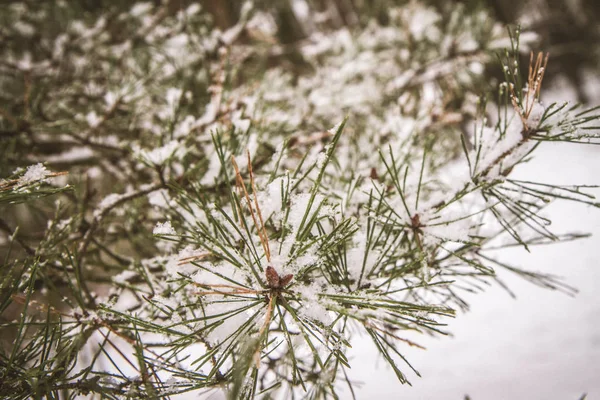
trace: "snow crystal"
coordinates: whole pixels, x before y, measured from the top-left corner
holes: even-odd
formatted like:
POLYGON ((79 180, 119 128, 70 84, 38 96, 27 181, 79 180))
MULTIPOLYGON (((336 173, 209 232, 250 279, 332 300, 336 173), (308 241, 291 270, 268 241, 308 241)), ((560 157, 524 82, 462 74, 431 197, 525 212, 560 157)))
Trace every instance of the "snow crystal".
POLYGON ((54 42, 53 49, 52 57, 55 59, 59 59, 63 56, 64 52, 65 49, 69 39, 69 38, 68 34, 62 33, 57 36, 54 42))
POLYGON ((123 196, 124 195, 113 193, 108 195, 99 203, 98 207, 102 209, 106 209, 111 207, 119 201, 123 196))
POLYGON ((484 65, 480 62, 471 62, 468 66, 469 70, 473 73, 477 75, 482 75, 484 72, 484 65))
POLYGON ((60 220, 56 225, 57 230, 61 231, 68 227, 71 223, 72 223, 73 219, 72 217, 69 218, 60 220))
POLYGON ((436 224, 432 224, 423 228, 422 229, 424 234, 423 243, 425 245, 434 245, 440 243, 441 241, 460 242, 466 242, 470 240, 469 234, 474 230, 473 222, 469 219, 459 220, 459 221, 446 217, 446 222, 436 224))
POLYGON ((112 279, 115 283, 124 284, 128 284, 128 281, 133 278, 137 276, 137 272, 135 271, 129 270, 125 270, 120 273, 112 278, 112 279))
POLYGON ((118 95, 113 92, 110 91, 105 94, 104 99, 106 106, 107 109, 111 109, 116 103, 118 99, 118 95))
MULTIPOLYGON (((254 274, 246 273, 236 266, 231 263, 226 261, 215 263, 202 263, 205 268, 194 267, 196 271, 192 278, 195 283, 206 285, 218 285, 227 284, 231 285, 231 281, 227 279, 223 278, 224 277, 238 281, 243 282, 256 281, 254 274)), ((195 255, 199 257, 198 262, 206 252, 196 252, 195 255)))
POLYGON ((288 262, 285 264, 287 269, 292 272, 295 273, 315 264, 319 263, 320 260, 317 254, 318 249, 318 245, 314 244, 313 246, 304 251, 302 255, 298 257, 291 263, 288 262))
POLYGON ((259 145, 258 136, 255 132, 249 136, 248 141, 246 147, 247 153, 248 151, 252 159, 254 159, 257 152, 259 145))
MULTIPOLYGON (((291 226, 292 232, 296 232, 300 226, 303 220, 304 216, 307 212, 308 205, 311 195, 307 193, 301 193, 293 196, 288 218, 287 222, 291 226)), ((322 195, 316 195, 309 211, 308 215, 315 212, 324 199, 322 195)))
MULTIPOLYGON (((531 106, 531 110, 527 119, 526 124, 527 122, 527 127, 532 129, 537 128, 542 117, 545 111, 545 107, 537 100, 530 100, 533 101, 533 105, 531 106)), ((533 97, 532 95, 527 97, 533 97)))
POLYGON ((49 172, 43 164, 39 163, 38 164, 32 165, 28 167, 24 175, 20 178, 20 182, 24 184, 40 181, 44 180, 49 173, 49 172))
POLYGON ((137 18, 142 16, 146 14, 151 10, 153 6, 152 3, 148 2, 142 2, 140 3, 136 3, 130 10, 130 15, 137 18))
POLYGON ((316 162, 317 169, 321 170, 325 164, 325 163, 327 159, 327 155, 325 151, 322 152, 318 154, 316 162))
POLYGON ((165 267, 165 269, 171 276, 176 277, 180 276, 180 274, 186 275, 190 275, 198 269, 197 267, 188 262, 182 262, 182 260, 191 259, 191 257, 195 257, 202 253, 202 250, 196 249, 192 246, 188 245, 177 254, 177 255, 169 257, 165 267))
MULTIPOLYGON (((186 60, 191 56, 189 55, 187 49, 189 41, 189 37, 186 33, 181 33, 170 38, 166 41, 163 48, 167 55, 171 58, 177 60, 186 60)), ((172 91, 171 96, 167 96, 172 98, 176 93, 172 91)))
POLYGON ((326 325, 331 324, 332 320, 328 310, 324 307, 325 301, 318 295, 319 289, 316 283, 309 285, 299 285, 293 288, 302 296, 302 307, 298 310, 300 314, 306 317, 320 322, 326 325))
POLYGON ((438 39, 439 35, 439 31, 435 25, 440 19, 440 16, 434 9, 430 8, 417 7, 413 11, 412 15, 408 17, 410 34, 417 40, 430 39, 428 40, 434 41, 438 39))
POLYGON ((260 31, 268 37, 273 36, 277 33, 277 27, 276 23, 271 15, 261 11, 257 10, 247 24, 247 28, 251 31, 260 31))
MULTIPOLYGON (((288 176, 284 176, 275 179, 269 184, 267 186, 266 190, 261 191, 257 195, 263 217, 266 221, 270 216, 283 210, 283 204, 282 202, 291 185, 293 185, 293 181, 288 176)), ((274 218, 277 220, 280 218, 274 218)))
POLYGON ((96 154, 92 148, 85 146, 81 147, 73 147, 70 149, 60 153, 52 155, 45 156, 44 161, 51 163, 66 163, 79 161, 86 160, 91 158, 96 154))
POLYGON ((201 8, 199 4, 193 3, 185 10, 185 13, 187 17, 191 17, 201 11, 201 8))
POLYGON ((180 100, 181 96, 183 92, 181 89, 177 88, 169 88, 168 90, 167 88, 166 98, 168 106, 172 109, 176 108, 177 104, 180 100))
POLYGON ((90 111, 86 116, 86 121, 90 127, 92 129, 97 127, 100 123, 102 119, 99 117, 95 111, 90 111))
POLYGON ((160 190, 149 192, 148 197, 149 203, 153 206, 160 208, 167 208, 171 199, 169 193, 167 189, 160 189, 160 190))
POLYGON ((167 221, 163 223, 158 222, 153 231, 154 236, 155 235, 174 235, 177 233, 176 232, 172 226, 170 221, 167 221))
POLYGON ((293 12, 298 19, 302 21, 307 21, 310 17, 310 10, 308 5, 305 0, 296 0, 292 2, 292 8, 293 12))
POLYGON ((28 37, 32 37, 35 33, 35 28, 31 24, 21 21, 17 21, 13 24, 13 28, 19 33, 24 36, 28 37))
MULTIPOLYGON (((204 307, 207 318, 206 323, 211 325, 218 320, 223 322, 213 328, 206 336, 207 340, 214 345, 221 343, 231 337, 230 336, 249 320, 247 313, 236 313, 236 311, 245 306, 247 301, 223 301, 221 302, 207 302, 204 307)), ((249 310, 256 311, 256 306, 249 310)), ((260 318, 255 321, 260 321, 260 318)))
POLYGON ((155 165, 162 165, 173 156, 175 156, 180 159, 184 155, 186 151, 183 147, 182 148, 177 140, 173 140, 160 147, 156 148, 151 151, 147 151, 139 148, 134 148, 134 151, 138 156, 155 165))
POLYGON ((193 116, 189 115, 188 114, 181 122, 177 124, 174 130, 173 135, 175 138, 179 138, 185 136, 187 136, 194 128, 195 123, 196 125, 196 120, 193 116))
MULTIPOLYGON (((515 150, 521 142, 523 137, 521 133, 522 125, 518 118, 515 115, 510 121, 505 133, 502 137, 496 129, 488 127, 482 127, 480 132, 476 132, 481 142, 481 151, 479 161, 476 168, 475 175, 488 171, 485 178, 492 179, 499 178, 501 166, 499 162, 504 157, 515 150), (494 171, 489 169, 493 167, 494 171)), ((469 158, 476 161, 478 149, 474 149, 469 158)))
POLYGON ((251 123, 250 119, 244 117, 242 111, 237 111, 232 114, 231 118, 231 122, 234 127, 238 130, 243 132, 247 132, 250 127, 251 123))
POLYGON ((208 162, 208 169, 200 181, 201 185, 210 185, 214 184, 216 179, 218 178, 221 171, 221 161, 216 151, 213 151, 208 162))
MULTIPOLYGON (((364 271, 368 273, 372 266, 365 262, 365 253, 367 250, 367 237, 365 232, 358 232, 353 239, 353 247, 348 251, 347 260, 347 269, 349 277, 357 281, 357 285, 363 269, 364 264, 364 271)), ((373 258, 375 250, 369 252, 369 259, 373 258)))

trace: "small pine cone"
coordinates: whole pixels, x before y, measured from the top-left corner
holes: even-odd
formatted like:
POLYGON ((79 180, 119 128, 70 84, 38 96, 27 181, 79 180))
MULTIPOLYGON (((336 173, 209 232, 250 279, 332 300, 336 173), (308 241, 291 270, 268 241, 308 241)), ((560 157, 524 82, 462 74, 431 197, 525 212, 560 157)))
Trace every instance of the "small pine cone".
POLYGON ((281 288, 285 287, 293 278, 293 274, 288 274, 281 278, 274 268, 270 266, 268 266, 265 271, 267 283, 269 287, 274 289, 281 288))
POLYGON ((292 279, 294 275, 292 274, 288 274, 283 277, 280 278, 280 283, 279 281, 280 287, 284 287, 288 285, 292 279))
POLYGON ((268 286, 271 288, 279 288, 280 284, 280 278, 278 274, 274 268, 270 266, 268 266, 265 273, 268 286))

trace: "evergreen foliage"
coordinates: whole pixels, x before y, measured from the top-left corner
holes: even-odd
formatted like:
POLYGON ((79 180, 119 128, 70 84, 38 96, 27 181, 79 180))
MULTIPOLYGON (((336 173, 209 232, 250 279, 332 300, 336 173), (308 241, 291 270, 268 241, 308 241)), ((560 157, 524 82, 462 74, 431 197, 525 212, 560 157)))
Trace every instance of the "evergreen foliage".
POLYGON ((536 35, 500 26, 482 4, 423 1, 373 2, 294 1, 245 3, 131 2, 18 2, 0 6, 0 152, 0 217, 1 295, 0 398, 99 398, 160 398, 221 389, 229 398, 324 398, 354 395, 347 352, 357 331, 366 334, 403 384, 420 373, 403 355, 402 346, 420 346, 404 336, 405 332, 446 335, 444 320, 467 306, 461 295, 498 281, 497 270, 507 270, 543 287, 573 293, 573 289, 554 276, 503 263, 494 257, 499 249, 519 245, 533 252, 536 245, 582 238, 585 234, 552 232, 541 211, 555 198, 600 206, 584 187, 512 179, 513 168, 530 160, 543 142, 600 143, 599 110, 566 103, 544 104, 541 100, 548 55, 531 53, 536 35))

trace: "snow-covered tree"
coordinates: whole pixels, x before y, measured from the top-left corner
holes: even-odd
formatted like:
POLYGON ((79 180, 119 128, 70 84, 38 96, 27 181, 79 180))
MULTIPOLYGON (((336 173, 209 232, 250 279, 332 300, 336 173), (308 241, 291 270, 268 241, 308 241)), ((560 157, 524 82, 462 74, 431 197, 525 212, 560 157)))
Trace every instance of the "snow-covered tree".
POLYGON ((347 352, 357 332, 366 334, 403 384, 419 373, 403 355, 403 346, 420 346, 405 333, 445 334, 445 318, 466 307, 462 294, 498 280, 497 270, 507 270, 543 287, 567 291, 572 289, 553 276, 496 260, 497 250, 517 245, 534 252, 536 246, 583 236, 551 232, 541 210, 556 198, 599 206, 583 186, 516 180, 510 174, 545 142, 599 143, 598 110, 565 103, 543 103, 547 55, 535 51, 536 33, 503 26, 478 2, 399 1, 395 2, 322 1, 172 2, 13 2, 0 6, 0 151, 1 311, 0 394, 3 398, 72 398, 83 395, 111 398, 159 398, 216 389, 230 398, 333 398, 353 395, 347 352))

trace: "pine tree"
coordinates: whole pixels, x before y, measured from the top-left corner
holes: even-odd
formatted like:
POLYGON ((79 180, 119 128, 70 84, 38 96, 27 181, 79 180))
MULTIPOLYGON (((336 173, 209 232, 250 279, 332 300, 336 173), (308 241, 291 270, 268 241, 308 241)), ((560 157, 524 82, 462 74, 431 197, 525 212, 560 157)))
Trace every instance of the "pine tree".
POLYGON ((444 320, 467 306, 461 294, 497 280, 496 271, 505 269, 543 287, 569 292, 573 289, 554 276, 499 262, 492 253, 516 245, 534 252, 537 245, 576 239, 586 235, 553 233, 540 211, 555 199, 600 206, 584 187, 512 179, 512 169, 528 161, 543 142, 599 143, 598 109, 564 103, 546 104, 542 102, 548 55, 534 52, 536 34, 498 24, 482 2, 451 3, 430 1, 358 2, 333 0, 247 3, 170 1, 158 2, 13 2, 0 6, 0 134, 2 157, 0 163, 1 294, 0 395, 5 398, 158 398, 218 389, 231 398, 324 398, 354 395, 347 352, 356 333, 366 333, 402 384, 420 374, 403 355, 403 346, 420 346, 405 337, 406 332, 446 335, 444 320))

